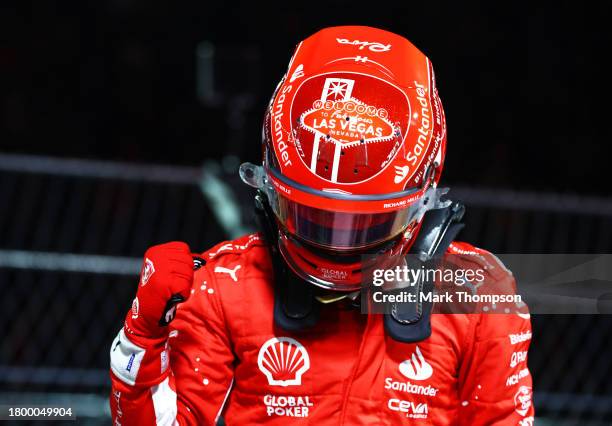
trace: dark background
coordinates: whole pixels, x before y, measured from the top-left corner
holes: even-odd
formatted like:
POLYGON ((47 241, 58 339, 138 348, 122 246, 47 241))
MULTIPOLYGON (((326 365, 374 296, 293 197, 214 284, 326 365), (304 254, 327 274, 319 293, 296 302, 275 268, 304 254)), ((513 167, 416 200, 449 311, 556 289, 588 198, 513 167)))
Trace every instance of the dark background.
POLYGON ((354 1, 288 2, 266 7, 251 1, 212 2, 208 1, 153 2, 141 0, 102 1, 22 2, 1 7, 0 28, 5 35, 0 46, 0 147, 5 151, 138 161, 198 164, 205 158, 218 158, 228 152, 228 103, 215 107, 201 105, 196 96, 196 47, 203 39, 213 42, 225 60, 217 83, 227 91, 251 94, 242 136, 230 149, 242 159, 255 160, 259 155, 260 127, 265 104, 283 74, 297 42, 324 26, 350 24, 378 26, 406 36, 432 59, 448 119, 449 139, 446 181, 507 187, 609 194, 607 179, 601 179, 606 168, 610 127, 601 125, 609 114, 601 92, 609 77, 599 63, 609 50, 606 3, 562 2, 539 3, 389 2, 354 1))
MULTIPOLYGON (((496 2, 470 3, 330 1, 261 6, 258 2, 153 2, 141 0, 66 1, 56 2, 3 2, 0 6, 0 331, 0 403, 36 401, 73 404, 88 423, 107 423, 108 348, 130 306, 140 258, 148 246, 170 240, 186 240, 194 250, 204 250, 232 234, 219 223, 219 201, 201 192, 216 178, 232 188, 246 224, 252 195, 236 178, 237 162, 259 160, 262 113, 298 42, 320 28, 331 25, 362 24, 384 28, 406 36, 432 59, 449 126, 448 154, 443 180, 467 203, 466 226, 461 239, 498 253, 612 253, 612 204, 608 173, 610 133, 607 94, 609 71, 602 65, 610 52, 609 12, 604 3, 563 2, 537 3, 496 2), (111 273, 66 268, 65 260, 71 256, 103 256, 95 262, 126 261, 134 267, 111 273), (197 57, 205 41, 215 49, 214 94, 199 91, 202 75, 197 57), (69 163, 6 155, 17 154, 129 162, 143 165, 114 167, 86 162, 69 163), (152 162, 181 168, 153 169, 152 162)), ((603 425, 612 423, 612 315, 533 315, 533 342, 529 353, 539 425, 603 425)))

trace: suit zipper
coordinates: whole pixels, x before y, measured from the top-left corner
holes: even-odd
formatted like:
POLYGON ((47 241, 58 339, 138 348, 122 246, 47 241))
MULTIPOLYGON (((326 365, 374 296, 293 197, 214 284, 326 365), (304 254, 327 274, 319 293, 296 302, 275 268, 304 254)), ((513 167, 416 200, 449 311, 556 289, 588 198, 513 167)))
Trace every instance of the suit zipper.
POLYGON ((347 384, 342 396, 341 415, 339 425, 342 426, 345 424, 346 413, 348 404, 349 397, 355 377, 360 368, 361 361, 367 340, 370 328, 374 322, 374 315, 368 313, 368 317, 365 328, 363 332, 358 353, 357 358, 353 367, 347 384))

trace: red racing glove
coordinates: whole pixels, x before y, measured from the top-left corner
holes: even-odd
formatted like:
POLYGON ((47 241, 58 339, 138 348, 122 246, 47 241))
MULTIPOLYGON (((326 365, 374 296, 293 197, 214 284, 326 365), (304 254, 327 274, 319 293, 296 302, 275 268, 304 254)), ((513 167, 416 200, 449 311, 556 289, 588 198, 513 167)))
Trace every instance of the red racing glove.
POLYGON ((133 302, 131 311, 127 313, 124 328, 126 335, 136 344, 141 338, 148 339, 167 338, 167 326, 174 317, 177 304, 186 301, 189 296, 194 274, 194 258, 187 244, 182 242, 171 242, 149 248, 145 254, 136 296, 133 302))
POLYGON ((167 373, 168 361, 167 345, 168 325, 174 317, 178 304, 187 300, 190 294, 194 272, 203 262, 200 258, 192 254, 188 245, 182 242, 171 242, 149 248, 145 254, 136 296, 132 304, 132 309, 127 313, 123 329, 115 339, 111 348, 111 368, 114 374, 129 384, 151 385, 161 382, 167 373))

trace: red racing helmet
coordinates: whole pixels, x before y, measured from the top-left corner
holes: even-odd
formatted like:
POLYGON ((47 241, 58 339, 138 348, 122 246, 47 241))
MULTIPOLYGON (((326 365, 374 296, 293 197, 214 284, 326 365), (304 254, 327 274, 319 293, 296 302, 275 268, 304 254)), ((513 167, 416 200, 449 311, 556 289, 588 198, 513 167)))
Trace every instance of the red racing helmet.
POLYGON ((242 164, 240 172, 244 181, 264 193, 277 221, 279 251, 290 268, 303 279, 327 289, 350 291, 360 288, 364 254, 403 254, 408 250, 425 212, 442 205, 439 199, 443 191, 436 189, 442 171, 446 141, 446 126, 444 112, 436 88, 433 68, 427 57, 403 37, 383 30, 362 26, 344 26, 323 29, 299 44, 290 62, 288 70, 275 91, 266 113, 263 130, 264 165, 242 164))

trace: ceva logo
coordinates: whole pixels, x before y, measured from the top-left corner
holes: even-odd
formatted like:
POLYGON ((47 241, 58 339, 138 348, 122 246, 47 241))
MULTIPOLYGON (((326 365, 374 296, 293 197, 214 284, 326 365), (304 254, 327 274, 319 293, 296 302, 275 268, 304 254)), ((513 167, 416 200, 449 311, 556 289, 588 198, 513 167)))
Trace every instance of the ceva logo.
POLYGON ((425 380, 431 377, 433 373, 433 368, 425 359, 419 347, 416 345, 416 350, 410 358, 399 364, 399 371, 406 377, 413 380, 420 381, 425 380))

